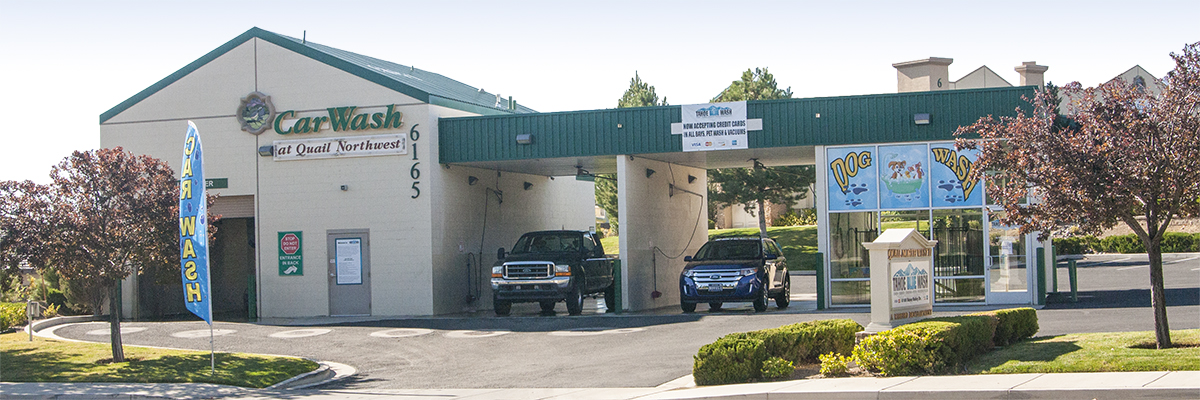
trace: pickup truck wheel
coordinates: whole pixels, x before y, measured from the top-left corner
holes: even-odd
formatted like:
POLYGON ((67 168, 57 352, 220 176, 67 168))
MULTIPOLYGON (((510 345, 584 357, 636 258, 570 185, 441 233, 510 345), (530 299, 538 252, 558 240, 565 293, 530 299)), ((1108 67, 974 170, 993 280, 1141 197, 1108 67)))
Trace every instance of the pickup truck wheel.
POLYGON ((498 300, 494 300, 494 311, 497 316, 508 316, 511 311, 511 307, 512 303, 509 301, 498 300))
POLYGON ((762 287, 761 286, 758 297, 754 300, 753 305, 755 312, 762 312, 766 311, 768 303, 768 290, 766 287, 762 287))
POLYGON ((577 282, 572 288, 566 300, 568 314, 573 316, 580 315, 582 312, 583 295, 582 290, 582 282, 577 282))
POLYGON ((783 309, 788 307, 790 303, 790 274, 785 274, 783 286, 775 299, 776 306, 780 309, 783 309))
POLYGON ((617 304, 616 305, 615 283, 607 288, 604 293, 604 299, 606 308, 608 313, 612 313, 616 312, 617 304))
POLYGON ((540 301, 540 306, 542 313, 548 313, 553 314, 556 302, 550 301, 540 301))
POLYGON ((710 302, 709 305, 710 311, 718 311, 722 308, 723 304, 722 302, 710 302))
POLYGON ((684 313, 692 313, 696 310, 697 304, 693 303, 681 302, 681 308, 684 313))

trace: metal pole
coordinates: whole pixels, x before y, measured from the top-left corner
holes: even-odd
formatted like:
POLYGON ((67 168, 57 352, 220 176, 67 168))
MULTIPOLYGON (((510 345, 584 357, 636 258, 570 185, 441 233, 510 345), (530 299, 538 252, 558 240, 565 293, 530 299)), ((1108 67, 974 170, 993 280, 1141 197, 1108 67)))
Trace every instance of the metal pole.
POLYGON ((613 259, 614 291, 614 300, 615 310, 608 310, 616 314, 623 314, 623 308, 622 288, 621 284, 622 280, 621 273, 622 264, 621 259, 613 259))
POLYGON ((1056 249, 1051 245, 1049 250, 1050 256, 1050 262, 1052 273, 1052 290, 1048 290, 1056 294, 1059 293, 1058 286, 1058 277, 1057 266, 1056 249))
POLYGON ((210 360, 211 374, 215 379, 215 350, 214 339, 213 326, 210 322, 210 360))
POLYGON ((1073 259, 1068 261, 1068 266, 1069 280, 1072 302, 1078 302, 1077 277, 1077 261, 1073 259))
POLYGON ((817 308, 819 310, 824 310, 826 307, 825 288, 827 281, 825 275, 825 266, 823 254, 824 253, 818 252, 816 254, 817 264, 815 269, 816 273, 817 308))
POLYGON ((1037 279, 1037 304, 1042 305, 1046 305, 1046 288, 1047 278, 1045 272, 1045 259, 1044 255, 1045 253, 1044 248, 1039 247, 1035 249, 1036 262, 1036 266, 1038 274, 1037 279))

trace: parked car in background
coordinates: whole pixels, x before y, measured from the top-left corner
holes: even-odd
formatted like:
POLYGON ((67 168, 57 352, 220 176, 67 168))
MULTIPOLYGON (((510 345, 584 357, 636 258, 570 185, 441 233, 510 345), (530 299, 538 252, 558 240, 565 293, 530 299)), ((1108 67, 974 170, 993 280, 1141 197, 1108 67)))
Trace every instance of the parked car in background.
POLYGON ((684 312, 694 312, 698 303, 708 303, 711 309, 720 309, 724 302, 752 302, 756 312, 766 311, 769 298, 773 298, 778 308, 787 308, 790 302, 790 276, 783 253, 774 240, 768 238, 748 237, 714 239, 703 245, 694 256, 685 257, 686 265, 680 276, 681 307, 684 312))
POLYGON ((507 254, 502 247, 497 252, 498 260, 492 269, 491 280, 495 315, 504 316, 510 314, 512 303, 529 302, 538 302, 543 312, 552 313, 557 302, 565 301, 569 315, 579 315, 582 310, 582 303, 585 296, 603 293, 608 310, 615 309, 614 261, 607 257, 598 237, 590 232, 562 230, 532 232, 524 234, 507 254))

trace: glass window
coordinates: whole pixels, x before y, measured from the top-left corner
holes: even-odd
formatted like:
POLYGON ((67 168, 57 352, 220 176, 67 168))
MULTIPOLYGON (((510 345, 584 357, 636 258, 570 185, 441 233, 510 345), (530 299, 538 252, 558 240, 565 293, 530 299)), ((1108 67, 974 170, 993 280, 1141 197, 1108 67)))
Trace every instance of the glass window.
POLYGON ((1027 260, 1025 235, 1021 235, 1017 227, 1003 226, 996 220, 1002 213, 992 214, 991 227, 989 231, 989 250, 991 258, 991 265, 989 269, 989 284, 991 292, 1018 292, 1027 291, 1027 260))
POLYGON ((935 278, 934 297, 934 302, 939 303, 970 302, 984 302, 985 298, 984 285, 983 287, 984 278, 939 279, 935 278))
POLYGON ((756 259, 760 258, 762 249, 761 241, 757 240, 715 240, 707 243, 698 250, 694 260, 733 260, 756 259))
POLYGON ((972 276, 984 276, 985 260, 983 237, 983 213, 981 209, 939 209, 933 211, 933 239, 938 241, 935 250, 935 258, 934 273, 935 277, 972 276))
POLYGON ((830 226, 830 279, 863 278, 869 278, 869 255, 861 243, 873 241, 880 234, 877 223, 875 212, 856 212, 852 213, 833 213, 829 214, 830 226))
POLYGON ((845 305, 870 304, 870 281, 835 281, 831 283, 831 304, 836 305, 845 305))
POLYGON ((891 229, 901 229, 908 228, 915 229, 928 239, 931 235, 929 215, 929 210, 909 210, 907 211, 882 211, 880 214, 881 225, 884 231, 891 229))

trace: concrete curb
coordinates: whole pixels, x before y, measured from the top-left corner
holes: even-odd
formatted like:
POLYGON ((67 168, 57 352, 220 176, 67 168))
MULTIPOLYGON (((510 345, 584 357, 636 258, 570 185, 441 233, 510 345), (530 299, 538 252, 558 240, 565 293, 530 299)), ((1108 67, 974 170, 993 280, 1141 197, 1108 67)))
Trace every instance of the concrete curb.
POLYGON ((34 322, 27 325, 26 332, 32 328, 35 335, 39 331, 48 328, 65 324, 85 322, 101 321, 106 318, 103 316, 61 316, 34 322))

